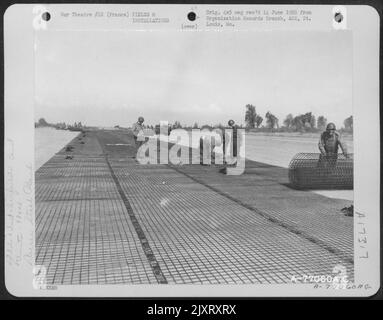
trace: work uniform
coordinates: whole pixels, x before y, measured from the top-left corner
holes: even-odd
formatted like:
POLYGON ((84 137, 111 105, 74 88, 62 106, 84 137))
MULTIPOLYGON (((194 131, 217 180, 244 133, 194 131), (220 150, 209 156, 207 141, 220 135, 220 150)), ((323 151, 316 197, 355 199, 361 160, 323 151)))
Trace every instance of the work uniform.
POLYGON ((138 122, 137 122, 132 125, 132 130, 133 132, 136 149, 136 153, 137 152, 140 146, 144 143, 145 143, 144 130, 144 126, 138 122))
POLYGON ((340 146, 345 156, 347 153, 346 146, 342 142, 340 138, 340 133, 336 132, 332 135, 326 131, 321 134, 320 139, 318 145, 321 152, 319 161, 319 165, 324 166, 327 162, 331 166, 335 166, 338 158, 338 150, 340 146))
POLYGON ((339 146, 341 145, 340 136, 338 132, 336 132, 332 135, 325 131, 321 135, 319 143, 319 147, 322 153, 324 153, 328 155, 333 154, 337 154, 339 146))
POLYGON ((238 153, 238 145, 237 141, 238 131, 238 127, 235 125, 230 125, 229 128, 224 130, 222 138, 223 148, 224 164, 224 168, 220 169, 219 172, 222 173, 227 174, 227 167, 231 167, 236 165, 237 159, 235 159, 235 162, 230 164, 227 162, 226 151, 230 150, 226 150, 229 143, 230 137, 232 140, 230 144, 231 149, 229 153, 230 157, 228 158, 236 158, 238 153), (229 130, 227 129, 231 129, 232 131, 231 135, 225 130, 229 130))
MULTIPOLYGON (((237 155, 237 134, 238 130, 237 126, 231 126, 227 129, 232 129, 232 135, 231 133, 232 143, 232 150, 231 155, 232 157, 236 157, 237 155)), ((223 142, 224 146, 223 150, 225 156, 226 153, 226 141, 230 140, 230 135, 225 131, 223 135, 223 142)))

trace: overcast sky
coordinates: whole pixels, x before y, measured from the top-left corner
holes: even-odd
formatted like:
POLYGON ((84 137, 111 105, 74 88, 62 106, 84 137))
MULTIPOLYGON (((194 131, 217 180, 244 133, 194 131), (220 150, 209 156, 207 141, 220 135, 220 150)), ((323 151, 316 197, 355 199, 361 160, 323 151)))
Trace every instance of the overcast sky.
POLYGON ((212 124, 225 123, 232 118, 239 124, 244 123, 245 104, 254 104, 262 117, 269 110, 280 119, 280 125, 288 113, 295 115, 311 111, 317 116, 323 115, 340 126, 345 118, 352 114, 352 42, 351 33, 342 31, 324 32, 184 32, 144 31, 140 32, 118 31, 110 32, 94 31, 90 32, 44 31, 36 35, 36 119, 43 117, 51 123, 80 121, 84 124, 106 126, 129 126, 142 114, 147 124, 154 124, 162 120, 173 122, 178 119, 182 124, 212 124))

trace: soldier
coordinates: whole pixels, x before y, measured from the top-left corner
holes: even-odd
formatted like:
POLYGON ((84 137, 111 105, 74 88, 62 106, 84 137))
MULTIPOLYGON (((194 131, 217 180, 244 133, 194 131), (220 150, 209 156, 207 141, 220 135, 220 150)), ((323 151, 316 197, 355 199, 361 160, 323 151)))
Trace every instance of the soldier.
POLYGON ((143 126, 144 119, 141 115, 138 119, 138 121, 132 125, 132 129, 134 137, 135 144, 136 150, 136 156, 138 151, 138 150, 143 143, 145 142, 144 131, 144 124, 143 126))
POLYGON ((232 131, 232 138, 233 148, 233 152, 232 156, 235 157, 237 156, 237 126, 235 124, 234 120, 229 120, 228 123, 229 129, 233 130, 232 131))
POLYGON ((340 147, 345 157, 348 158, 347 147, 345 143, 341 141, 340 134, 336 131, 336 127, 334 123, 329 123, 326 128, 326 130, 321 134, 320 139, 318 145, 320 152, 321 153, 319 163, 321 167, 327 163, 331 166, 335 166, 338 156, 338 148, 340 147))
MULTIPOLYGON (((228 123, 228 129, 232 130, 232 157, 237 157, 237 127, 235 124, 234 120, 229 120, 228 123)), ((223 132, 222 139, 223 147, 224 163, 225 167, 219 170, 220 173, 227 173, 227 168, 228 164, 226 160, 226 144, 227 140, 231 137, 225 133, 227 132, 223 132)), ((234 164, 230 164, 232 165, 235 166, 235 162, 234 164)))

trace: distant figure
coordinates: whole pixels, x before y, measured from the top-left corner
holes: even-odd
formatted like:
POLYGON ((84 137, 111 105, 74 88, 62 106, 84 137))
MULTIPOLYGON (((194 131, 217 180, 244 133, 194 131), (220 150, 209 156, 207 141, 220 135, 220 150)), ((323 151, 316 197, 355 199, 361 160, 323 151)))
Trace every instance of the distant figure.
MULTIPOLYGON (((232 152, 231 157, 237 157, 237 134, 238 128, 235 124, 235 120, 229 120, 228 123, 228 128, 226 129, 231 129, 232 131, 232 137, 231 135, 232 143, 232 152)), ((221 173, 227 174, 227 167, 228 165, 225 157, 226 153, 226 141, 230 139, 230 136, 225 132, 223 132, 222 140, 223 146, 224 163, 225 167, 218 171, 221 173)), ((235 166, 235 163, 231 164, 229 165, 231 166, 235 166)))
POLYGON ((341 148, 343 153, 346 158, 348 158, 347 147, 345 143, 341 141, 340 134, 336 131, 336 127, 334 123, 329 123, 326 128, 326 130, 321 134, 320 139, 318 145, 321 155, 320 156, 319 164, 323 166, 323 165, 330 164, 330 166, 335 166, 337 161, 338 155, 338 151, 339 147, 341 148))
POLYGON ((145 143, 144 128, 144 124, 143 126, 144 120, 144 118, 140 116, 138 119, 138 121, 132 125, 132 130, 133 132, 136 149, 136 156, 138 151, 138 150, 143 143, 145 143))
POLYGON ((232 156, 235 157, 237 156, 237 126, 235 124, 234 120, 229 120, 228 123, 229 129, 232 129, 232 138, 233 148, 233 152, 232 156))

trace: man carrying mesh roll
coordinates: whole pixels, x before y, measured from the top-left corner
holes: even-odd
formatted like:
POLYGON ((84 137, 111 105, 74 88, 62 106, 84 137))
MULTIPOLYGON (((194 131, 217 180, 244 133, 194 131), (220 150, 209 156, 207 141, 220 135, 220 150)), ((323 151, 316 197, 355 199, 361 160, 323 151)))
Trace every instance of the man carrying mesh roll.
POLYGON ((343 154, 345 158, 349 158, 347 151, 347 147, 345 143, 341 139, 340 134, 336 131, 336 127, 334 123, 329 123, 326 128, 326 130, 321 134, 320 139, 318 145, 321 155, 320 154, 319 165, 321 166, 325 166, 329 165, 331 167, 335 167, 338 157, 338 152, 339 146, 342 150, 343 154))

